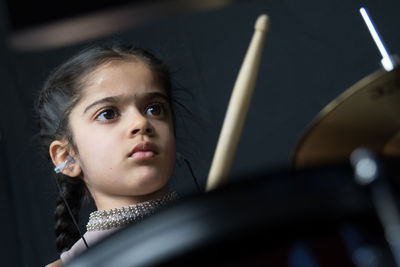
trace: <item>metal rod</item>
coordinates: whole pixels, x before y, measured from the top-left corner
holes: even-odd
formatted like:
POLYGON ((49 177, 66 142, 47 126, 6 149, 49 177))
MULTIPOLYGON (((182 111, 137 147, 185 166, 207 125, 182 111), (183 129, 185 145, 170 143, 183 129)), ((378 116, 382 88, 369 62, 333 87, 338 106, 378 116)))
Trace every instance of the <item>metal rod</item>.
POLYGON ((386 71, 390 71, 394 69, 395 65, 384 44, 379 34, 370 17, 367 11, 364 7, 360 7, 360 12, 369 30, 372 37, 380 52, 382 56, 382 60, 381 61, 382 65, 386 71))

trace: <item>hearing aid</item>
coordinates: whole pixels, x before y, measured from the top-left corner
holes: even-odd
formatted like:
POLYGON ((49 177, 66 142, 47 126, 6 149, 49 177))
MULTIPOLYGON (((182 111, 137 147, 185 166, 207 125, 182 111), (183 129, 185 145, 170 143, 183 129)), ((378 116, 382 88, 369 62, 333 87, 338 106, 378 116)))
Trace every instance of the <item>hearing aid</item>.
POLYGON ((61 173, 65 168, 68 164, 70 164, 74 163, 74 159, 70 156, 68 155, 66 160, 60 164, 55 167, 54 170, 57 173, 61 173))

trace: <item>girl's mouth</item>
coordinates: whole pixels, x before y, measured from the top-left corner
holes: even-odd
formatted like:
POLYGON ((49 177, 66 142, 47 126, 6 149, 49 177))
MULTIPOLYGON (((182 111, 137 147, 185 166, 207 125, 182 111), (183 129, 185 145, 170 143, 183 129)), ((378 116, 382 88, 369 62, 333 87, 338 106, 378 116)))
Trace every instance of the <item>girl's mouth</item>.
POLYGON ((133 158, 140 159, 144 159, 153 158, 155 155, 156 154, 152 151, 146 150, 148 151, 139 151, 135 152, 130 156, 133 158))
POLYGON ((157 147, 153 144, 149 142, 143 142, 145 141, 138 143, 134 148, 129 155, 129 157, 139 159, 147 159, 152 158, 156 155, 158 154, 157 149, 157 147))

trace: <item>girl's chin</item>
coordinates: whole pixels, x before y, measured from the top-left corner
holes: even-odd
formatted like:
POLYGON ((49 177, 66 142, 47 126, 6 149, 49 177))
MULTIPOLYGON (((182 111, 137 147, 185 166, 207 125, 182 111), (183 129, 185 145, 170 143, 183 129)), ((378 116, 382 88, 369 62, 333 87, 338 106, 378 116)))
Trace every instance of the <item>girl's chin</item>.
POLYGON ((156 166, 152 165, 143 165, 137 167, 133 170, 131 172, 133 176, 137 178, 142 180, 146 180, 150 179, 152 180, 156 179, 161 176, 162 173, 161 172, 156 166))
POLYGON ((149 193, 157 191, 166 186, 169 180, 170 179, 164 176, 166 175, 160 175, 160 173, 156 172, 147 171, 145 172, 136 174, 135 177, 131 177, 134 179, 134 184, 132 189, 136 189, 136 191, 140 191, 144 193, 146 192, 149 193))

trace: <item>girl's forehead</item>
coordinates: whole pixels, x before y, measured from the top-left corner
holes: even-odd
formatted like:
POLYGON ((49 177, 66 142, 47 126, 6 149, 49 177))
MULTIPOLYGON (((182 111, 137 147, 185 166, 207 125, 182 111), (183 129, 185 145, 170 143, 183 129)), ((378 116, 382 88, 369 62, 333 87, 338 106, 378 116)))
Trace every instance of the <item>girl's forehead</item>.
POLYGON ((153 74, 147 65, 139 60, 114 60, 103 64, 98 67, 83 80, 82 91, 82 100, 89 98, 98 97, 116 94, 139 94, 149 90, 154 91, 163 91, 158 84, 153 74))
POLYGON ((83 78, 83 84, 87 86, 84 87, 92 86, 100 83, 100 82, 109 80, 115 78, 120 78, 124 76, 128 77, 145 76, 147 78, 154 79, 153 74, 147 65, 141 61, 137 59, 129 59, 121 60, 111 60, 107 62, 103 63, 95 68, 83 78))

